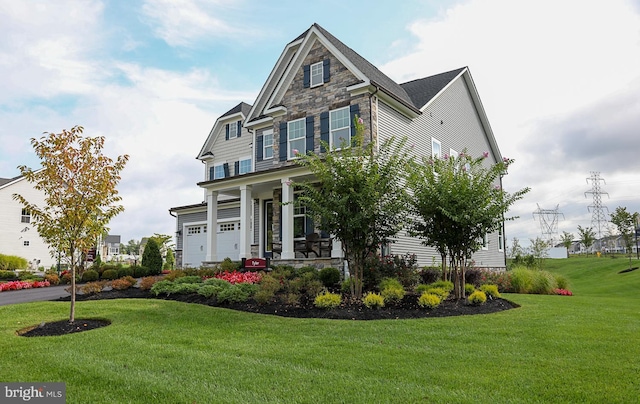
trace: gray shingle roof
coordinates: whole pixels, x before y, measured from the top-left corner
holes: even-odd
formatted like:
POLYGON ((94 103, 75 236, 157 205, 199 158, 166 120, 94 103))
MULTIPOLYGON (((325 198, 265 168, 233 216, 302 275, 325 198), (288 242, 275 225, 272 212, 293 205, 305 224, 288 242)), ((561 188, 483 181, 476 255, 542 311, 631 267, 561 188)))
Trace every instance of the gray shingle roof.
POLYGON ((18 175, 18 176, 11 178, 0 178, 0 186, 2 186, 13 181, 18 179, 23 176, 22 175, 18 175))
POLYGON ((426 104, 436 95, 449 83, 463 71, 465 67, 461 68, 423 78, 414 80, 399 85, 406 91, 413 103, 417 108, 421 108, 426 104))
POLYGON ((252 106, 244 102, 242 102, 237 105, 222 115, 220 118, 238 113, 242 113, 245 117, 248 116, 249 113, 252 107, 252 106))

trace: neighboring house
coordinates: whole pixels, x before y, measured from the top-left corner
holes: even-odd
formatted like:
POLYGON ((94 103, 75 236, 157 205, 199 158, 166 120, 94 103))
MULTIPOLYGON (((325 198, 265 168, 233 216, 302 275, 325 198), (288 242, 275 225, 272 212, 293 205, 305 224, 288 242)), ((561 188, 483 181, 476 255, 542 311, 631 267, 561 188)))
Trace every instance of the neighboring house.
POLYGON ((24 208, 19 202, 13 199, 13 194, 19 194, 23 196, 30 202, 43 207, 45 203, 45 194, 41 191, 36 190, 22 175, 11 179, 0 178, 0 254, 19 256, 26 259, 33 270, 39 267, 49 268, 57 262, 50 254, 50 250, 48 246, 38 233, 29 211, 24 208))
POLYGON ((99 249, 100 257, 101 261, 106 262, 112 261, 116 257, 121 254, 120 253, 121 236, 117 235, 107 235, 105 238, 100 240, 100 245, 99 249))
MULTIPOLYGON (((204 164, 204 180, 197 184, 205 190, 205 201, 200 204, 171 208, 170 213, 176 216, 177 264, 183 266, 200 266, 202 262, 216 262, 226 258, 272 257, 294 264, 305 256, 297 247, 307 234, 319 232, 302 208, 292 205, 297 195, 291 183, 310 178, 308 170, 295 164, 295 150, 323 152, 319 141, 324 140, 333 148, 354 134, 353 119, 357 114, 364 120, 364 141, 378 144, 393 136, 406 136, 415 157, 455 155, 465 149, 475 157, 489 151, 488 165, 502 158, 469 70, 465 67, 401 84, 395 82, 362 57, 317 24, 313 24, 309 29, 286 45, 253 105, 241 103, 217 119, 197 158, 204 164)), ((404 230, 384 252, 394 254, 416 253, 419 265, 429 265, 441 259, 433 248, 423 246, 420 239, 411 237, 404 230)), ((505 267, 504 232, 500 231, 487 236, 484 247, 473 256, 476 267, 505 267)), ((341 263, 342 251, 340 243, 335 241, 322 252, 323 257, 341 263)))

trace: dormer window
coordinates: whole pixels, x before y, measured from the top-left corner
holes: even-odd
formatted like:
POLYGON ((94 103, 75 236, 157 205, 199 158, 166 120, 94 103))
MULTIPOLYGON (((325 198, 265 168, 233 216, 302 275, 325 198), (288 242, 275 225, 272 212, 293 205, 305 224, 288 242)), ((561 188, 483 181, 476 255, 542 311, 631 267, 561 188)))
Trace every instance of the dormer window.
POLYGON ((225 125, 225 140, 228 140, 237 138, 241 136, 241 121, 235 121, 225 125))

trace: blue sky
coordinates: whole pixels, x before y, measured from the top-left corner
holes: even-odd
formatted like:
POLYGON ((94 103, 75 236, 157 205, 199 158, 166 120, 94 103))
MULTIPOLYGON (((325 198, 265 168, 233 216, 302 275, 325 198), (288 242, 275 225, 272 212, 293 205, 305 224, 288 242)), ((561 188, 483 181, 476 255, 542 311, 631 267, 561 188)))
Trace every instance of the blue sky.
POLYGON ((203 166, 195 158, 217 117, 241 101, 252 103, 285 46, 316 21, 399 83, 468 65, 503 155, 517 160, 504 183, 508 191, 530 186, 533 191, 511 211, 521 219, 507 223, 507 239, 517 237, 524 243, 540 235, 540 225, 532 217, 538 205, 548 210, 557 207, 564 215, 557 228, 576 234, 576 225, 589 226, 592 218, 586 207, 593 202, 584 196, 590 171, 601 171, 605 204, 612 212, 617 205, 640 211, 640 1, 471 0, 467 1, 269 1, 246 0, 84 1, 73 0, 41 1, 0 0, 0 26, 3 32, 0 55, 0 177, 9 178, 18 175, 17 165, 39 166, 28 139, 78 125, 85 126, 85 136, 106 136, 106 153, 112 156, 126 153, 131 156, 120 186, 125 212, 111 222, 111 234, 120 234, 124 241, 157 233, 174 234, 175 220, 167 213, 170 207, 201 202, 204 193, 194 184, 204 178, 203 166))

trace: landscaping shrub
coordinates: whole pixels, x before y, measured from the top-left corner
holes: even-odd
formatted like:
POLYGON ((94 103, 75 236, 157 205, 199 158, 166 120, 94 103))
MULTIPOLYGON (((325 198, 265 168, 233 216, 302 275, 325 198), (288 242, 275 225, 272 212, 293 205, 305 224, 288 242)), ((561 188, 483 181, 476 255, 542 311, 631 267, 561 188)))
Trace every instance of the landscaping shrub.
POLYGON ((485 284, 481 286, 479 290, 484 292, 487 296, 489 296, 493 298, 500 298, 500 294, 496 285, 489 284, 485 284))
POLYGON ((63 271, 62 273, 61 282, 64 284, 71 284, 72 276, 72 275, 71 271, 63 271))
POLYGON ((339 284, 341 276, 340 271, 336 268, 330 267, 326 267, 321 269, 318 275, 320 280, 325 287, 333 287, 339 284))
POLYGON ((143 253, 141 262, 142 266, 147 267, 149 271, 147 275, 157 275, 161 274, 163 262, 158 243, 155 239, 149 238, 145 246, 143 253))
POLYGON ((203 283, 203 281, 201 277, 197 276, 183 276, 185 277, 180 277, 175 279, 174 282, 176 284, 181 284, 188 283, 192 284, 199 283, 203 283))
POLYGON ((530 293, 535 294, 554 294, 554 290, 556 287, 555 277, 551 273, 544 271, 536 270, 538 271, 533 271, 533 279, 531 287, 530 293))
POLYGON ((384 307, 384 298, 379 294, 373 292, 369 292, 363 297, 362 301, 365 306, 371 309, 372 308, 379 308, 384 307))
POLYGON ((157 296, 160 294, 165 294, 169 295, 173 293, 174 285, 172 281, 167 280, 163 280, 157 282, 152 285, 151 289, 150 289, 153 294, 157 296))
POLYGON ((178 278, 187 276, 186 271, 182 269, 177 269, 172 271, 171 271, 167 274, 164 277, 164 279, 172 281, 174 281, 178 278))
MULTIPOLYGON (((270 274, 268 274, 263 276, 259 284, 261 291, 270 292, 272 296, 281 288, 281 282, 270 274)), ((208 281, 208 280, 204 282, 206 283, 208 281)))
POLYGON ((10 270, 0 270, 0 280, 12 280, 17 279, 17 277, 14 271, 10 270))
POLYGON ((210 285, 217 286, 225 288, 231 285, 231 283, 223 279, 215 278, 210 278, 205 280, 202 282, 206 285, 210 285))
POLYGON ((296 276, 300 277, 304 277, 307 274, 311 274, 307 276, 310 276, 314 279, 318 279, 319 274, 318 271, 315 267, 311 266, 305 266, 296 270, 296 276))
POLYGON ((102 279, 105 280, 113 280, 118 278, 118 274, 116 270, 114 269, 111 269, 103 271, 102 275, 102 279))
POLYGON ((364 289, 374 289, 383 278, 397 278, 403 287, 412 288, 417 284, 420 278, 420 274, 417 265, 417 257, 413 254, 406 254, 404 255, 392 255, 381 257, 379 255, 368 257, 365 263, 363 285, 364 289))
POLYGON ((257 292, 259 286, 255 284, 243 283, 239 283, 237 284, 233 284, 219 292, 217 297, 219 302, 228 302, 232 303, 237 302, 245 302, 257 292))
POLYGON ((134 265, 129 268, 133 271, 133 276, 137 278, 145 277, 150 275, 148 268, 147 268, 143 266, 135 265, 134 265))
POLYGON ((424 292, 426 293, 422 293, 418 299, 418 305, 421 307, 431 309, 435 308, 439 306, 441 302, 441 300, 439 296, 432 293, 424 292))
POLYGON ((241 268, 240 267, 241 262, 234 262, 228 257, 226 257, 219 265, 221 271, 226 272, 231 272, 236 271, 241 268))
POLYGON ((473 305, 478 305, 483 304, 486 302, 487 298, 486 294, 482 291, 478 290, 474 292, 468 297, 468 302, 473 305))
POLYGON ((11 271, 21 269, 26 269, 28 266, 28 261, 24 258, 17 256, 0 254, 0 270, 9 270, 11 271))
MULTIPOLYGON (((111 281, 111 287, 115 290, 124 290, 128 289, 132 287, 132 283, 128 280, 125 278, 122 278, 111 281)), ((135 279, 134 282, 135 284, 135 279)))
MULTIPOLYGON (((202 278, 208 278, 213 277, 222 272, 219 267, 213 268, 186 268, 179 271, 186 276, 199 276, 202 278)), ((170 271, 170 273, 172 272, 174 271, 170 271)))
POLYGON ((428 284, 420 284, 416 286, 415 291, 416 293, 420 295, 432 287, 428 284))
POLYGON ((474 267, 470 267, 465 270, 465 281, 466 283, 478 286, 481 284, 481 281, 484 270, 474 267))
POLYGON ((200 288, 201 284, 193 283, 173 283, 171 293, 180 294, 186 294, 197 293, 198 289, 200 288))
POLYGON ((84 282, 93 282, 98 280, 99 279, 99 275, 97 271, 90 269, 91 270, 87 270, 82 274, 81 281, 84 282))
POLYGON ((306 282, 304 285, 304 289, 306 293, 306 295, 310 297, 314 297, 321 293, 324 288, 324 287, 323 283, 319 280, 313 280, 306 282))
POLYGON ((402 288, 402 285, 398 279, 394 278, 386 277, 388 278, 383 278, 380 282, 378 286, 381 291, 387 288, 392 287, 398 287, 402 288))
POLYGON ((556 285, 558 289, 568 289, 569 285, 568 279, 562 275, 558 274, 555 274, 555 279, 556 285))
POLYGON ((18 279, 21 280, 25 281, 30 280, 34 280, 38 278, 32 273, 28 271, 19 271, 18 274, 18 279))
POLYGON ((480 286, 483 284, 495 284, 498 288, 499 292, 507 293, 510 292, 514 292, 511 280, 512 275, 512 271, 503 271, 499 272, 495 271, 482 270, 479 282, 480 283, 476 283, 476 286, 480 286))
POLYGON ((290 305, 295 305, 299 304, 300 300, 300 296, 301 297, 299 293, 286 293, 282 298, 282 300, 285 304, 290 305))
POLYGON ((439 267, 424 267, 418 272, 419 278, 421 283, 426 284, 430 284, 436 282, 442 278, 442 269, 439 267))
POLYGON ((520 267, 512 270, 511 273, 511 287, 513 292, 518 293, 529 293, 532 287, 533 281, 533 272, 525 268, 520 267))
POLYGON ((275 292, 271 290, 267 289, 260 289, 254 294, 254 299, 257 303, 262 305, 270 302, 274 299, 275 295, 275 292))
POLYGON ((45 275, 45 280, 49 282, 50 282, 51 285, 57 285, 60 283, 60 279, 58 275, 54 273, 49 273, 45 275))
POLYGON ((104 282, 90 282, 83 285, 82 284, 81 290, 83 293, 88 295, 102 292, 103 286, 104 286, 104 282))
POLYGON ((404 298, 405 292, 404 288, 395 286, 389 286, 381 291, 381 295, 386 303, 393 302, 399 302, 404 298))
POLYGON ((132 268, 130 267, 121 267, 117 269, 118 277, 121 278, 128 276, 134 276, 134 272, 132 268))
POLYGON ((140 281, 139 289, 143 290, 150 290, 154 284, 158 281, 158 277, 149 276, 147 277, 143 277, 140 281))
POLYGON ((433 294, 439 297, 441 301, 442 300, 446 300, 449 297, 450 291, 447 290, 441 287, 431 287, 424 292, 428 293, 433 294))
POLYGON ((223 289, 221 287, 214 285, 209 285, 203 284, 198 288, 197 293, 203 296, 208 298, 217 297, 218 293, 223 289))
POLYGON ((454 286, 453 282, 449 281, 437 280, 429 285, 433 288, 441 288, 449 292, 453 291, 454 290, 454 286))
POLYGON ((465 293, 467 296, 473 293, 476 289, 474 285, 475 284, 467 283, 465 285, 465 293))
POLYGON ((339 294, 331 293, 325 290, 324 292, 316 296, 314 300, 314 304, 316 307, 328 309, 339 307, 341 303, 341 297, 339 294))

